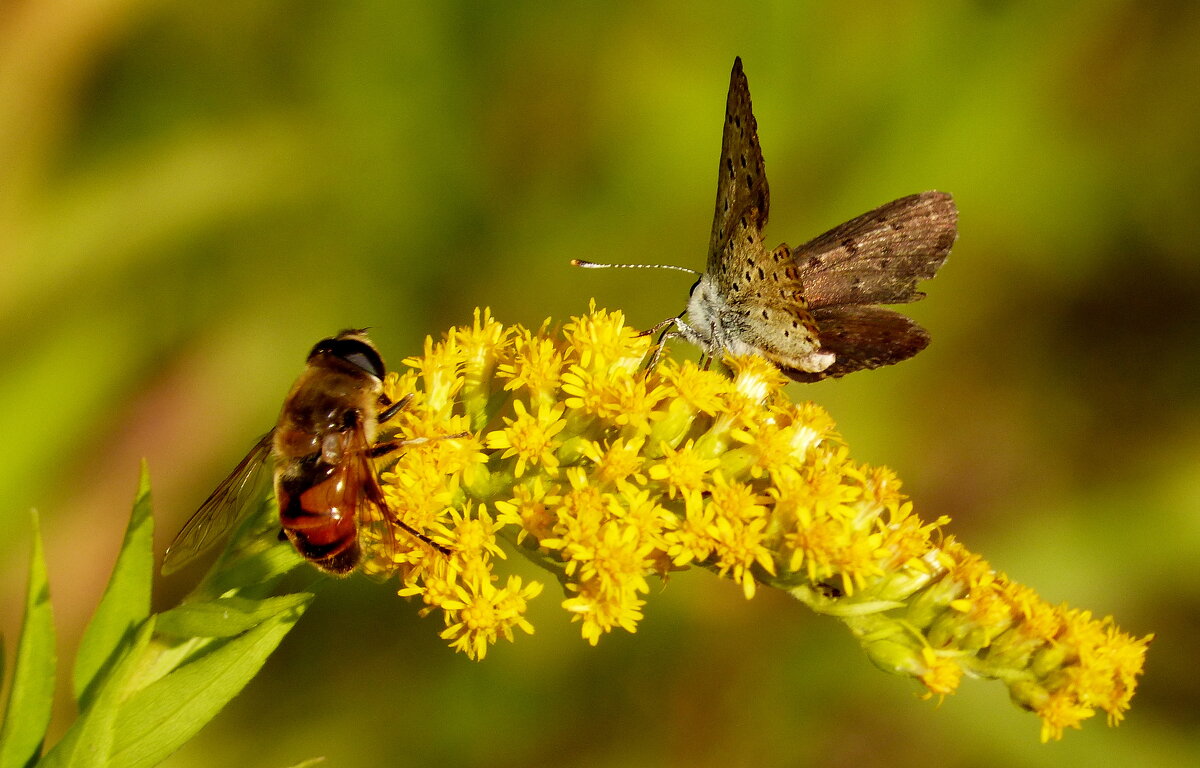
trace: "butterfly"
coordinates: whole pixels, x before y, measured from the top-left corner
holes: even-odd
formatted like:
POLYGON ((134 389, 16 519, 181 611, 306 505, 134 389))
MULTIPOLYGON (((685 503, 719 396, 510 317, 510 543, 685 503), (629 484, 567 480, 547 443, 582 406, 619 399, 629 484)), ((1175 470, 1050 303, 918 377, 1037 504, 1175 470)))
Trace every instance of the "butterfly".
MULTIPOLYGON (((919 280, 932 278, 945 261, 957 237, 957 209, 950 194, 934 191, 903 197, 850 220, 794 249, 783 243, 769 250, 762 235, 769 216, 769 189, 747 81, 738 57, 732 71, 726 106, 715 209, 706 268, 693 287, 685 313, 656 327, 674 326, 673 334, 698 346, 706 356, 757 354, 768 359, 794 380, 810 382, 900 362, 927 347, 930 335, 910 317, 878 305, 908 303, 925 296, 915 288, 919 280)), ((575 259, 575 265, 591 267, 652 265, 606 265, 575 259)))

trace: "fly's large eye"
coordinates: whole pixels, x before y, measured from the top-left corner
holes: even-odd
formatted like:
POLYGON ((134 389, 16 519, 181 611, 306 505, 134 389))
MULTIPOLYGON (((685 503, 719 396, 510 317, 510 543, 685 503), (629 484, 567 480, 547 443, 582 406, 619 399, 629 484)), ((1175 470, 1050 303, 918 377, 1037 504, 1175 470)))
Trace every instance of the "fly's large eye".
POLYGON ((358 339, 350 338, 334 339, 333 348, 329 351, 334 355, 352 364, 377 378, 382 379, 385 374, 384 364, 378 352, 370 345, 358 339))
POLYGON ((330 337, 321 340, 316 344, 312 348, 306 359, 311 361, 314 358, 323 353, 328 353, 332 352, 333 346, 338 340, 334 338, 330 337))
POLYGON ((368 349, 364 351, 357 351, 346 354, 341 354, 337 355, 347 361, 379 379, 383 379, 385 373, 382 360, 374 350, 368 349))
POLYGON ((352 365, 377 378, 382 379, 385 374, 384 364, 380 356, 373 346, 359 338, 339 336, 322 340, 315 345, 309 355, 309 361, 318 355, 325 354, 339 358, 352 365))

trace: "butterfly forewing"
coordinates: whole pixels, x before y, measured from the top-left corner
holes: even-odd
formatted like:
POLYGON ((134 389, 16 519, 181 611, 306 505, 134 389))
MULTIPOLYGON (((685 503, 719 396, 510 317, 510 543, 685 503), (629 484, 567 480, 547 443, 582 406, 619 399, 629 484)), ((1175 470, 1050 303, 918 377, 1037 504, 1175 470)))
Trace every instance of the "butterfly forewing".
POLYGON ((267 432, 185 524, 165 553, 162 569, 164 575, 175 572, 210 548, 226 534, 240 518, 242 513, 259 489, 262 470, 271 452, 273 432, 267 432))
POLYGON ((924 294, 916 290, 918 280, 932 278, 945 261, 957 236, 957 209, 950 194, 933 191, 901 198, 851 220, 795 249, 793 255, 810 308, 859 304, 897 304, 919 300, 924 294))
POLYGON ((744 238, 750 233, 760 236, 769 214, 769 192, 747 80, 743 72, 741 60, 737 57, 732 70, 725 114, 715 210, 706 271, 715 278, 718 285, 728 285, 725 273, 738 267, 737 251, 745 246, 744 238))

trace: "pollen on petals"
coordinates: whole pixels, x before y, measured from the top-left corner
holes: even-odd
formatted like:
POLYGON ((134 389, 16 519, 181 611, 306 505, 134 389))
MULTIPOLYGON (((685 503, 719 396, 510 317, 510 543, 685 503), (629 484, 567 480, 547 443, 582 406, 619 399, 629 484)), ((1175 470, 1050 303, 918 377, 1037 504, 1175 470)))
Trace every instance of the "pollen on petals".
POLYGON ((812 403, 790 401, 781 372, 762 357, 729 358, 726 373, 667 358, 646 369, 651 340, 626 325, 622 313, 595 309, 556 330, 549 319, 535 330, 499 324, 486 309, 404 363, 409 370, 388 376, 384 392, 393 400, 415 395, 391 428, 405 451, 380 465, 389 513, 433 542, 387 528, 382 516, 363 528, 371 573, 398 578, 400 595, 419 603, 422 615, 442 615, 444 640, 471 659, 483 659, 495 643, 534 631, 525 610, 543 586, 504 572, 516 552, 547 571, 562 585, 562 607, 591 645, 613 631, 635 632, 645 616, 652 580, 686 568, 704 568, 734 583, 748 599, 764 588, 783 589, 816 611, 843 620, 875 665, 918 681, 932 698, 954 693, 964 676, 1003 680, 1015 702, 1042 718, 1042 739, 1055 739, 1101 711, 1115 725, 1128 710, 1152 636, 1134 637, 1085 611, 1047 603, 1028 587, 1015 583, 946 532, 949 518, 921 519, 892 470, 856 463, 827 412, 812 403))

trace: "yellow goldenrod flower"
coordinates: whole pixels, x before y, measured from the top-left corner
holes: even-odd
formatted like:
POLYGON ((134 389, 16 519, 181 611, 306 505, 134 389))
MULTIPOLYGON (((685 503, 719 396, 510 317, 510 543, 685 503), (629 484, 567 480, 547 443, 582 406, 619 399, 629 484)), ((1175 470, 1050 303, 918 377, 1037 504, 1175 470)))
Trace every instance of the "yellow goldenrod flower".
POLYGON ((523 330, 514 340, 511 360, 500 364, 497 369, 497 378, 508 380, 503 388, 516 391, 524 390, 533 401, 539 403, 551 401, 563 377, 563 355, 551 339, 523 330))
POLYGON ((457 599, 446 613, 447 627, 439 636, 450 641, 452 647, 467 654, 469 658, 480 660, 485 657, 488 647, 500 637, 513 641, 513 628, 518 628, 529 634, 533 634, 533 627, 524 617, 526 602, 541 592, 541 585, 535 582, 522 587, 520 578, 512 575, 504 588, 498 588, 489 580, 470 580, 459 585, 456 590, 457 599))
MULTIPOLYGON (((424 355, 406 360, 407 373, 389 376, 384 390, 394 400, 417 393, 396 424, 399 439, 411 441, 382 477, 388 502, 405 523, 426 532, 448 555, 400 532, 393 547, 376 546, 369 570, 398 577, 402 595, 422 600, 422 614, 441 611, 446 625, 441 637, 473 659, 483 659, 491 643, 533 630, 524 613, 542 584, 496 573, 507 546, 548 571, 564 588, 562 603, 590 644, 616 629, 634 632, 642 619, 652 576, 699 565, 735 582, 749 599, 763 586, 784 590, 816 611, 843 620, 874 664, 922 683, 930 697, 952 694, 964 676, 1002 680, 1016 702, 1040 715, 1043 739, 1053 739, 1102 710, 1115 725, 1129 706, 1151 637, 1135 638, 1086 612, 1048 604, 1027 587, 1015 584, 944 532, 948 519, 921 520, 892 471, 855 463, 827 413, 815 404, 790 402, 781 372, 760 357, 728 359, 729 372, 704 371, 693 363, 664 360, 653 371, 642 368, 651 341, 625 326, 621 313, 594 309, 554 333, 548 320, 537 331, 500 325, 487 311, 477 311, 471 327, 452 329, 441 342, 427 341, 424 355)), ((367 545, 390 538, 368 533, 367 545)))
POLYGON ((539 465, 552 474, 559 464, 556 452, 562 443, 554 437, 566 427, 566 422, 561 418, 564 410, 562 406, 554 407, 544 403, 535 414, 529 413, 521 400, 516 400, 514 404, 515 418, 504 418, 507 428, 489 433, 487 437, 487 448, 502 450, 501 458, 506 459, 515 456, 517 460, 513 473, 516 478, 520 478, 528 465, 539 465))
POLYGON ((711 473, 721 465, 717 458, 703 458, 695 448, 695 442, 690 439, 677 450, 664 444, 661 449, 664 454, 662 460, 650 467, 648 473, 650 478, 663 484, 670 498, 674 498, 678 494, 684 494, 703 489, 711 473))

